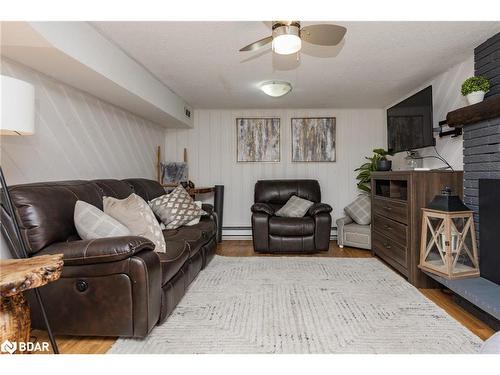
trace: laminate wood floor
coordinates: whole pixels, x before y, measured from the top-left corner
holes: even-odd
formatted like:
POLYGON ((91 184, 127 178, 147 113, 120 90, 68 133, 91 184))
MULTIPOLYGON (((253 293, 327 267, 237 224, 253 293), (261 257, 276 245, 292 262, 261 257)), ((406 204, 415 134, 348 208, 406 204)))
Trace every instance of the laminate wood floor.
MULTIPOLYGON (((491 336, 495 332, 488 325, 466 311, 453 301, 452 296, 444 291, 439 289, 420 289, 421 293, 434 302, 467 328, 472 332, 484 340, 491 336)), ((66 354, 95 354, 106 353, 117 338, 60 336, 57 339, 60 352, 66 354)), ((281 255, 266 255, 253 252, 252 242, 248 240, 232 240, 230 241, 224 241, 218 245, 217 254, 223 256, 237 256, 241 257, 258 256, 283 256, 281 255)), ((308 257, 338 257, 357 258, 370 257, 372 256, 370 251, 345 247, 342 249, 338 247, 336 241, 331 241, 329 251, 316 254, 306 255, 301 255, 308 257)), ((47 341, 47 334, 42 331, 34 330, 31 334, 39 340, 47 341)))

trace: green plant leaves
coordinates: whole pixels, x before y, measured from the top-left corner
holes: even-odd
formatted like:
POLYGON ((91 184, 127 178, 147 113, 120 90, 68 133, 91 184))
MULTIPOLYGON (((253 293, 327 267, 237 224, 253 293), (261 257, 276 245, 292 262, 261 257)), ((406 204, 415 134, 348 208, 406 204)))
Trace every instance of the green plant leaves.
POLYGON ((377 170, 377 164, 379 160, 386 159, 386 155, 390 155, 387 151, 381 148, 373 149, 374 155, 370 157, 365 157, 369 162, 364 163, 354 171, 359 172, 356 178, 359 182, 357 184, 358 189, 370 193, 371 191, 370 183, 371 181, 371 173, 377 170))
POLYGON ((370 193, 371 192, 371 188, 364 184, 358 183, 357 185, 358 189, 359 189, 366 192, 370 193))
POLYGON ((369 168, 371 165, 371 163, 365 163, 363 164, 358 168, 354 170, 356 171, 363 170, 369 168))
POLYGON ((388 154, 386 150, 381 148, 378 148, 373 150, 374 153, 380 155, 380 156, 384 156, 388 154))
POLYGON ((488 92, 490 88, 490 84, 487 78, 483 76, 476 76, 474 77, 470 77, 466 79, 463 83, 461 87, 461 92, 463 96, 465 96, 471 93, 481 91, 488 92))

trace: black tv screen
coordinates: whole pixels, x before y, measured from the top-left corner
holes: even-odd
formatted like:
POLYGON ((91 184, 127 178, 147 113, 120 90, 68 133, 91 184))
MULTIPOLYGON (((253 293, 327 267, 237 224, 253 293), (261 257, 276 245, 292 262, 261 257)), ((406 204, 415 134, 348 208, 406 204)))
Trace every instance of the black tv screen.
POLYGON ((392 107, 387 110, 387 124, 388 152, 395 153, 403 151, 407 151, 435 145, 435 140, 433 134, 433 116, 432 93, 432 85, 408 98, 392 107))

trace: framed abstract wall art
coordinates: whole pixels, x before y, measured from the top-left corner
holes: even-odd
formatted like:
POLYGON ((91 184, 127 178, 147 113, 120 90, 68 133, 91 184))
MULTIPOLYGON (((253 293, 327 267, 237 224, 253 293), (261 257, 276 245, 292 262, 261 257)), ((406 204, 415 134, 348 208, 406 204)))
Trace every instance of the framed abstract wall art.
POLYGON ((333 117, 319 117, 317 118, 291 118, 291 125, 292 149, 292 162, 336 162, 336 119, 333 117))
POLYGON ((177 185, 182 182, 188 181, 188 164, 185 162, 161 162, 160 165, 160 174, 161 178, 160 183, 164 184, 177 185))
POLYGON ((237 162, 280 162, 280 118, 236 118, 237 134, 237 162))

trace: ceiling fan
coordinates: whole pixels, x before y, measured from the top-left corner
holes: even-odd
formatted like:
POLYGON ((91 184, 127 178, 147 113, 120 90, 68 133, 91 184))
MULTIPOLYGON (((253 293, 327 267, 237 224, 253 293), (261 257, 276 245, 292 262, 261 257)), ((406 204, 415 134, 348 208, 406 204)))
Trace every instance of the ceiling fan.
POLYGON ((272 42, 272 49, 275 53, 287 55, 300 51, 303 41, 313 44, 324 46, 334 46, 340 43, 346 33, 347 29, 341 26, 329 24, 319 24, 302 27, 301 29, 299 21, 272 21, 272 35, 259 40, 244 47, 239 50, 241 52, 256 50, 272 42))

